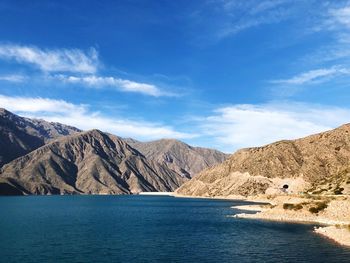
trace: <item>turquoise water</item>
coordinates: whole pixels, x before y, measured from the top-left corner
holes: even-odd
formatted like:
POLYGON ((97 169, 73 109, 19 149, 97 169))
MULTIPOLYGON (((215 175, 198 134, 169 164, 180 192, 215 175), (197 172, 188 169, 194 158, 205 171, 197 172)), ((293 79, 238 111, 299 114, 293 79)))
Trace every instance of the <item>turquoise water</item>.
POLYGON ((350 262, 350 250, 339 246, 330 241, 312 233, 312 226, 306 225, 268 222, 252 220, 236 219, 228 216, 240 212, 229 207, 243 203, 239 201, 227 201, 148 196, 27 196, 25 197, 0 197, 0 262, 339 262, 350 262))

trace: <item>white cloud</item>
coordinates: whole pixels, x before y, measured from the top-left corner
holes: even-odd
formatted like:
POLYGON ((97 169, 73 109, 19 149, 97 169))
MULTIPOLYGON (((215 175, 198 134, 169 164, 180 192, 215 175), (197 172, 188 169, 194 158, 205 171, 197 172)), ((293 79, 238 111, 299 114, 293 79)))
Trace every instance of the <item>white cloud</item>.
MULTIPOLYGON (((24 46, 13 44, 0 44, 0 59, 8 60, 12 60, 22 64, 27 64, 36 66, 46 74, 39 77, 49 80, 58 80, 72 84, 81 84, 88 87, 101 88, 111 87, 121 91, 139 93, 156 97, 165 96, 175 97, 180 95, 166 91, 153 84, 146 83, 110 76, 102 76, 98 74, 98 67, 100 63, 98 59, 98 55, 96 50, 91 48, 89 52, 84 52, 78 49, 43 49, 33 46, 24 46)), ((0 81, 23 82, 26 78, 23 76, 13 74, 9 75, 0 76, 0 81)))
POLYGON ((332 24, 336 22, 341 24, 345 26, 350 28, 350 6, 345 6, 345 7, 337 9, 331 9, 329 12, 332 18, 333 18, 333 22, 332 24))
POLYGON ((217 109, 213 115, 201 120, 202 123, 201 128, 203 132, 203 136, 209 136, 218 147, 227 152, 232 152, 242 147, 260 146, 280 140, 285 139, 295 139, 334 128, 350 121, 350 109, 293 103, 286 103, 285 105, 279 104, 251 105, 235 105, 217 109))
POLYGON ((137 121, 120 118, 113 118, 104 116, 97 112, 90 112, 88 106, 80 104, 79 105, 70 103, 63 100, 58 100, 43 98, 17 97, 12 97, 0 95, 0 107, 2 107, 27 117, 36 118, 41 118, 50 121, 66 124, 77 127, 83 130, 98 129, 120 136, 127 137, 133 137, 142 140, 150 140, 162 138, 172 138, 183 139, 196 137, 196 135, 188 133, 179 132, 173 129, 172 127, 160 124, 143 121, 137 121))
POLYGON ((135 92, 157 97, 162 96, 174 96, 174 94, 168 93, 163 91, 158 87, 154 85, 145 83, 137 82, 129 80, 112 77, 105 77, 93 75, 84 76, 78 77, 80 76, 68 76, 60 74, 54 77, 58 79, 67 83, 84 84, 91 87, 98 88, 109 87, 113 87, 126 92, 135 92))
POLYGON ((276 84, 293 85, 300 85, 314 83, 321 83, 329 80, 335 77, 339 76, 350 75, 350 69, 342 67, 336 66, 332 66, 334 67, 312 70, 308 71, 300 74, 288 79, 274 80, 270 82, 276 84))
POLYGON ((34 118, 40 118, 50 121, 64 123, 85 130, 96 128, 114 134, 125 137, 131 137, 141 140, 151 140, 163 138, 172 138, 183 139, 196 145, 217 148, 228 153, 243 147, 249 147, 260 146, 284 139, 295 139, 334 128, 350 121, 350 108, 326 107, 324 106, 290 102, 282 104, 270 104, 254 105, 250 104, 229 106, 216 109, 212 114, 206 117, 196 117, 187 128, 188 132, 179 132, 170 126, 152 122, 131 120, 118 117, 112 118, 90 110, 88 105, 74 104, 66 101, 43 98, 17 97, 12 97, 0 95, 0 106, 24 116, 34 118))
POLYGON ((72 113, 76 113, 80 115, 87 111, 87 106, 83 105, 78 105, 67 102, 63 100, 56 100, 44 98, 39 98, 17 97, 13 97, 0 95, 0 107, 11 111, 29 113, 52 113, 67 114, 72 113))
POLYGON ((8 75, 0 75, 0 81, 14 82, 17 83, 24 82, 27 78, 26 76, 22 75, 15 74, 12 74, 8 75))
POLYGON ((98 57, 96 49, 91 48, 89 52, 85 52, 79 49, 43 49, 33 46, 26 46, 11 44, 2 44, 0 47, 0 59, 17 61, 17 63, 33 65, 45 72, 65 72, 88 73, 95 73, 98 65, 98 57))

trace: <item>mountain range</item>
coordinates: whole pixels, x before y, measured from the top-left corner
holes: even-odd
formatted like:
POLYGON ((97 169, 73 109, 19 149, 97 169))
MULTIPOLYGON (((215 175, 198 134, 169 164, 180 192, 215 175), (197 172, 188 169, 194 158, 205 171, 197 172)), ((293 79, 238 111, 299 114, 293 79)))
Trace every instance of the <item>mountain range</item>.
POLYGON ((123 138, 97 130, 83 131, 77 128, 62 124, 21 117, 4 109, 0 109, 0 194, 136 194, 141 192, 174 191, 181 195, 214 197, 221 196, 254 196, 264 194, 301 193, 337 195, 350 193, 350 124, 346 124, 336 129, 295 140, 283 140, 265 146, 241 149, 230 156, 215 150, 191 146, 178 140, 164 139, 147 142, 141 142, 131 138, 123 138))
POLYGON ((173 191, 186 181, 198 171, 225 159, 228 156, 215 150, 192 147, 182 142, 175 140, 162 140, 148 143, 144 143, 131 139, 125 139, 96 130, 83 132, 76 128, 61 124, 21 117, 1 108, 0 115, 0 141, 1 145, 0 158, 2 167, 0 173, 0 194, 136 194, 140 192, 159 191, 173 191), (190 162, 195 163, 195 169, 190 167, 190 162), (172 147, 167 147, 167 142, 171 142, 172 147))

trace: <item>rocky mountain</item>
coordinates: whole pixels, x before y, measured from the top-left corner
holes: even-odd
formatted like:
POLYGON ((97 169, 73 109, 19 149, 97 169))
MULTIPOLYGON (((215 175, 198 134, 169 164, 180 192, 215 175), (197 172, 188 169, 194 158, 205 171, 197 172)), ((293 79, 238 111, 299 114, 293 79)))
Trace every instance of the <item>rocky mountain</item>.
POLYGON ((62 124, 49 122, 42 120, 31 119, 18 116, 4 109, 0 108, 0 167, 4 164, 10 162, 16 158, 24 155, 52 140, 60 137, 80 132, 80 130, 76 128, 62 124))
POLYGON ((186 179, 164 165, 148 159, 124 141, 115 136, 106 134, 97 130, 94 130, 60 138, 37 149, 22 157, 18 158, 2 167, 0 177, 0 191, 4 190, 3 194, 20 192, 26 194, 129 194, 144 191, 172 191, 180 186, 186 179))
POLYGON ((271 194, 287 192, 292 193, 296 193, 305 192, 317 194, 350 194, 350 124, 346 124, 336 129, 296 140, 286 140, 273 143, 263 147, 249 148, 240 150, 235 153, 227 160, 221 164, 205 170, 179 188, 177 192, 183 195, 206 196, 225 196, 234 195, 249 196, 263 194, 271 194))
POLYGON ((139 151, 149 159, 156 161, 166 166, 170 169, 183 176, 183 177, 190 178, 201 171, 216 164, 220 163, 227 159, 229 155, 223 153, 219 151, 211 149, 190 146, 180 141, 173 139, 164 139, 148 142, 140 142, 133 139, 126 139, 130 145, 139 151))

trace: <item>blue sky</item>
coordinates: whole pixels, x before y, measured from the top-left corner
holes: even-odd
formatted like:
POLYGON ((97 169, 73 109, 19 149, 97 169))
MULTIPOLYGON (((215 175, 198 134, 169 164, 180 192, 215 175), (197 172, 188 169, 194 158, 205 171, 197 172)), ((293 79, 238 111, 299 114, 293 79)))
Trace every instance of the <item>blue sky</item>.
POLYGON ((122 136, 146 141, 162 138, 176 138, 197 146, 212 147, 229 153, 241 147, 259 146, 281 139, 292 139, 333 128, 350 121, 350 48, 350 1, 290 0, 142 1, 9 1, 1 0, 0 5, 0 106, 25 116, 57 121, 86 129, 96 128, 122 136))

